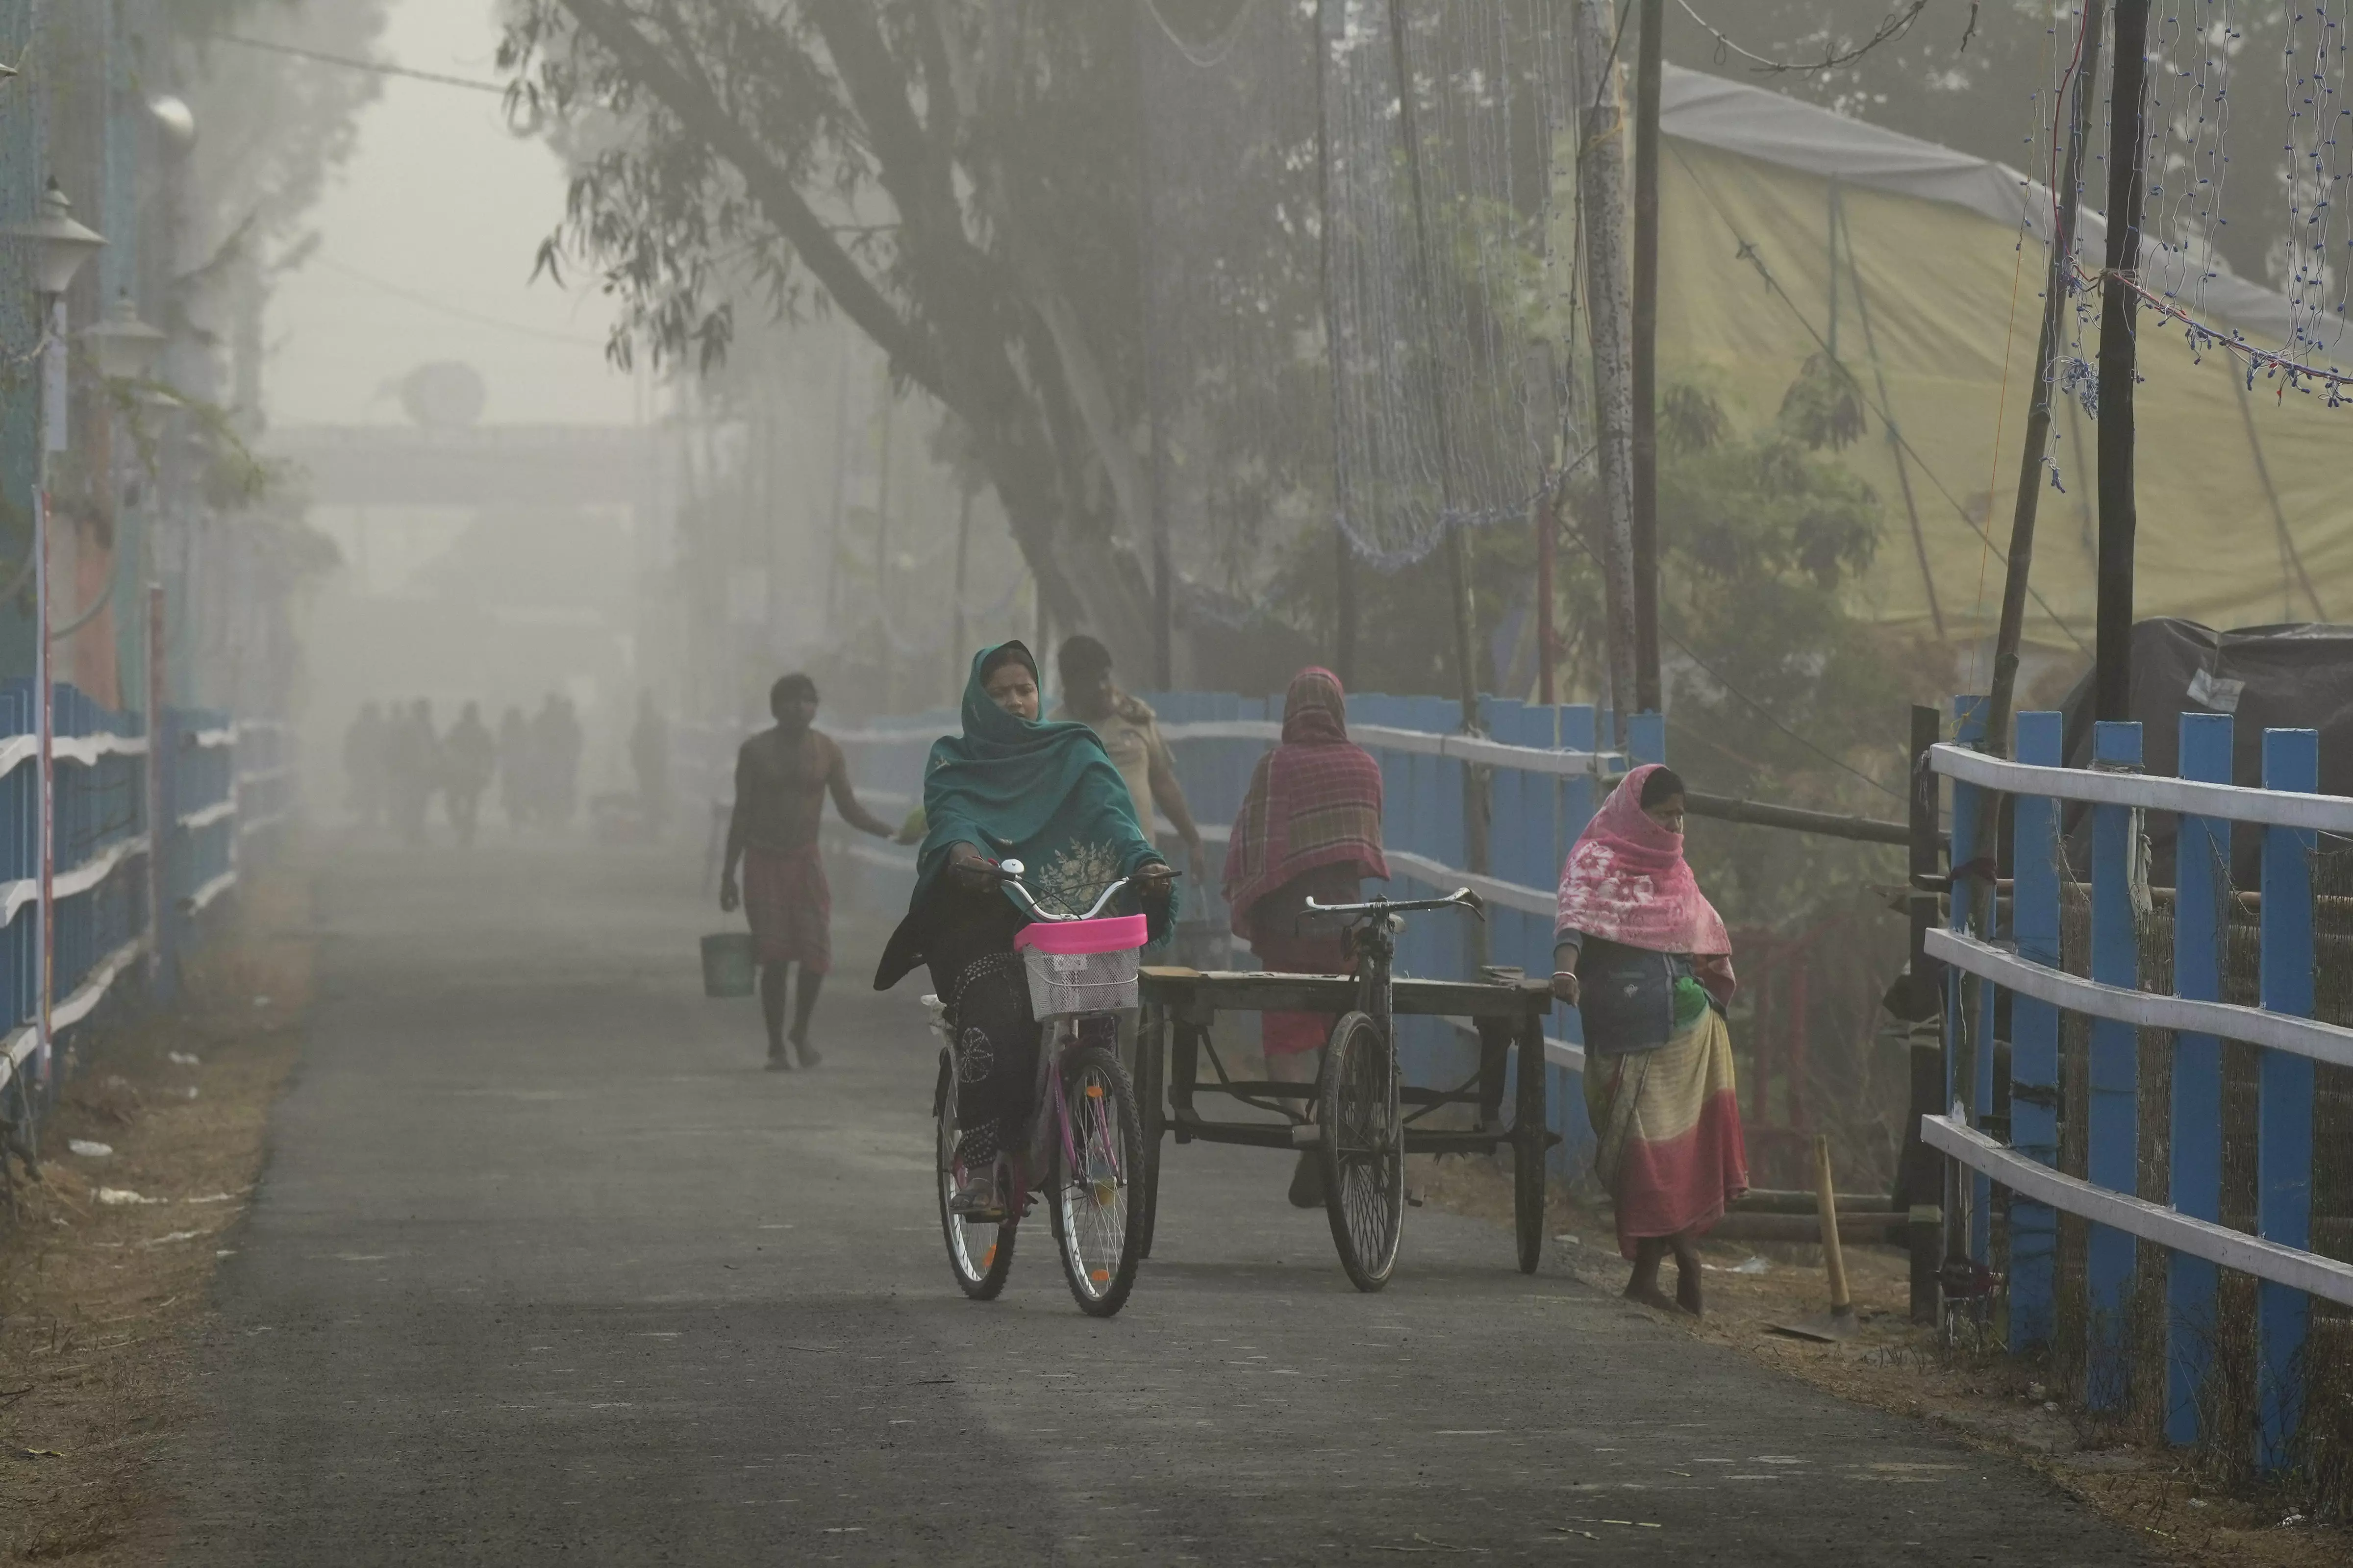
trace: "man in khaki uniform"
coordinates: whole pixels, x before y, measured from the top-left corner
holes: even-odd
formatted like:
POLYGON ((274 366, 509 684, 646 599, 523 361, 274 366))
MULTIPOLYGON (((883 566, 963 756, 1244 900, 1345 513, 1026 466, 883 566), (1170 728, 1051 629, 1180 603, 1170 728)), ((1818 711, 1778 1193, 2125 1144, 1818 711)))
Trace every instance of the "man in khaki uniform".
POLYGON ((1112 655, 1099 640, 1082 634, 1066 639, 1057 654, 1063 700, 1050 718, 1082 721, 1092 727, 1127 784, 1140 822, 1149 837, 1155 835, 1155 814, 1165 816, 1185 843, 1195 886, 1207 887, 1207 866, 1201 837, 1176 777, 1168 746, 1159 732, 1152 708, 1118 689, 1113 682, 1112 655))

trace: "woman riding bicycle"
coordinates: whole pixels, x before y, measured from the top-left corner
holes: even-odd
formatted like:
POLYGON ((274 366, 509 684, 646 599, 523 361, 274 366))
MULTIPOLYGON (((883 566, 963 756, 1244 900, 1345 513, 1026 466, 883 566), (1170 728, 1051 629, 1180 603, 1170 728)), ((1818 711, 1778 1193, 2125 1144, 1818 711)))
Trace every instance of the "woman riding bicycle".
POLYGON ((885 946, 874 988, 887 991, 917 965, 926 966, 954 1031, 960 1133, 955 1156, 958 1211, 986 1213, 1019 1195, 998 1191, 997 1165, 1014 1151, 1033 1108, 1040 1034, 1013 936, 1031 920, 991 873, 995 862, 1012 857, 1028 864, 1027 884, 1043 910, 1082 914, 1103 890, 1124 877, 1135 877, 1155 941, 1172 929, 1176 912, 1174 875, 1137 822, 1127 787, 1092 728, 1078 721, 1040 722, 1037 667, 1025 644, 1013 640, 976 654, 962 702, 962 734, 935 742, 926 765, 924 798, 926 826, 910 910, 885 946))

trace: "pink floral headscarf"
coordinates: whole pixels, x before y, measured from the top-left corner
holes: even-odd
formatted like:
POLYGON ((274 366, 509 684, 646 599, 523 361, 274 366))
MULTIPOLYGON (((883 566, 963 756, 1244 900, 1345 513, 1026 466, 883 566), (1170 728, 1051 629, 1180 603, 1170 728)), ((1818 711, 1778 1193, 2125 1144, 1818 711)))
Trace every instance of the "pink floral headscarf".
POLYGON ((1643 786, 1660 764, 1644 764, 1626 775, 1588 825, 1567 858, 1558 893, 1556 931, 1571 930, 1651 952, 1729 956, 1730 942, 1720 914, 1701 892, 1684 858, 1683 837, 1662 827, 1641 806, 1643 786))

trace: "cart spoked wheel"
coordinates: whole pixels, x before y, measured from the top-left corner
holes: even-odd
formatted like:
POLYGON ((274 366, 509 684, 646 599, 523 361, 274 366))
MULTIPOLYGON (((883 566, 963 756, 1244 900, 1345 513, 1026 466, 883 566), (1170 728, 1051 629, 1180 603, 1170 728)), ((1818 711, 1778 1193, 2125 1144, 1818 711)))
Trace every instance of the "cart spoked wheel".
POLYGON ((954 1159, 958 1139, 956 1118, 956 1084, 952 1050, 942 1049, 934 1105, 937 1131, 935 1149, 939 1213, 951 1267, 963 1291, 973 1300, 994 1300, 1003 1289, 1012 1261, 1019 1205, 1009 1206, 1004 1218, 976 1220, 956 1213, 953 1205, 956 1189, 954 1159))
POLYGON ((1513 1137, 1514 1217, 1518 1268, 1525 1274, 1535 1274, 1542 1262, 1547 1189, 1546 1159, 1552 1141, 1546 1121, 1544 1069, 1545 1060, 1541 1026, 1522 1029, 1516 1050, 1514 1125, 1513 1137))
POLYGON ((1361 1291, 1377 1291, 1386 1285, 1393 1270, 1400 1240, 1404 1203, 1404 1144, 1398 1068, 1393 1047, 1373 1018, 1359 1011, 1341 1016, 1330 1037, 1317 1089, 1319 1147, 1324 1168, 1327 1215, 1340 1260, 1352 1281, 1361 1291))

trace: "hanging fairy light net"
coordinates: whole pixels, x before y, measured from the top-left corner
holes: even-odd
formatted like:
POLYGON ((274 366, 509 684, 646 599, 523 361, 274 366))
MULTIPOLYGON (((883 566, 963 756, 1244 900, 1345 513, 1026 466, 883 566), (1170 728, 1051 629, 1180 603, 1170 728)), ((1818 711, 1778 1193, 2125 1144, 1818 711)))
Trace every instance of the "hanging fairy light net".
POLYGON ((1378 565, 1393 568, 1424 556, 1451 528, 1525 519, 1555 444, 1545 393, 1572 267, 1554 263, 1544 248, 1560 130, 1571 121, 1567 31, 1536 7, 1479 0, 1323 0, 1324 109, 1330 232, 1325 268, 1338 520, 1357 551, 1378 565))
POLYGON ((1261 605, 1288 551, 1305 530, 1328 529, 1334 501, 1329 405, 1324 374, 1314 12, 1288 0, 1241 0, 1230 15, 1144 0, 1138 43, 1143 118, 1145 383, 1153 438, 1153 517, 1186 588, 1187 613, 1232 618, 1261 605))
POLYGON ((1567 30, 1532 0, 1240 0, 1221 12, 1205 0, 1139 0, 1145 217, 1142 240, 1155 521, 1194 600, 1258 614, 1282 563, 1309 535, 1327 539, 1335 523, 1362 560, 1392 570, 1425 557, 1452 527, 1525 520, 1559 441, 1549 413, 1573 266, 1545 252, 1560 130, 1572 121, 1567 30))

